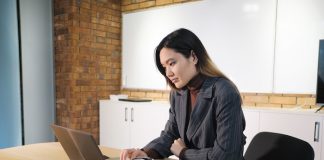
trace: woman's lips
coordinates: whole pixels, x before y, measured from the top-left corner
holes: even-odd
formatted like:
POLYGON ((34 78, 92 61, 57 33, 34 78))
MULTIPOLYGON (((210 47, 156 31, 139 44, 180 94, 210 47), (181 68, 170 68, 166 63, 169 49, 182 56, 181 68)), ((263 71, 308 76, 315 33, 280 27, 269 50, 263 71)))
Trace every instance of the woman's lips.
POLYGON ((171 80, 172 82, 173 83, 177 83, 178 82, 178 78, 175 78, 171 80))

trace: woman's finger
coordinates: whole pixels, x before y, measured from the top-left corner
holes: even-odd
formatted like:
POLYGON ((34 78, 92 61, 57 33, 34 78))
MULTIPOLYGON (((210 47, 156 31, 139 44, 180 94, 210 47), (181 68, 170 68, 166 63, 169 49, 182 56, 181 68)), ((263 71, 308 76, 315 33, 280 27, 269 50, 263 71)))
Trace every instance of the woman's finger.
POLYGON ((136 150, 134 149, 124 149, 126 150, 122 150, 120 158, 120 160, 127 160, 127 157, 129 160, 130 155, 136 150))

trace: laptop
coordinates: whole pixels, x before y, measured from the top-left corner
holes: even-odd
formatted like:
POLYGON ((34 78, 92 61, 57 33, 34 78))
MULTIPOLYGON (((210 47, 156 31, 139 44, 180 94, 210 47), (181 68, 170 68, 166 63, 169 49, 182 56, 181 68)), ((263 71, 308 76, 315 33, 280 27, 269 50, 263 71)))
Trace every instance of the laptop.
POLYGON ((51 127, 53 130, 55 135, 60 143, 67 154, 70 160, 107 160, 105 159, 113 160, 117 160, 120 158, 110 158, 102 154, 102 153, 95 141, 92 135, 86 132, 84 132, 67 128, 53 124, 51 127))

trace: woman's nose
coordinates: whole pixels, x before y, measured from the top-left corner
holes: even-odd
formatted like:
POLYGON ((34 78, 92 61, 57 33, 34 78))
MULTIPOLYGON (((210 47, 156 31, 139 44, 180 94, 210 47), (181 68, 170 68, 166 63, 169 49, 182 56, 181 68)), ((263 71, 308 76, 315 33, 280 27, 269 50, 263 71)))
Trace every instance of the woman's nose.
POLYGON ((168 77, 172 77, 173 75, 173 73, 167 66, 166 71, 166 76, 168 77))

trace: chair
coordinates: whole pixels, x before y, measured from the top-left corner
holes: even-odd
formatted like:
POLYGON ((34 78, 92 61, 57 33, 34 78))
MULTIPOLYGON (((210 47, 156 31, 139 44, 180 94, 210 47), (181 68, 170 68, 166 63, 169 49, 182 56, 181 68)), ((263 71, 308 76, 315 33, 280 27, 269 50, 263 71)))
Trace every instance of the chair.
POLYGON ((282 134, 277 133, 265 132, 260 132, 253 138, 246 151, 244 156, 245 160, 314 160, 314 151, 310 144, 300 139, 290 136, 282 134))

